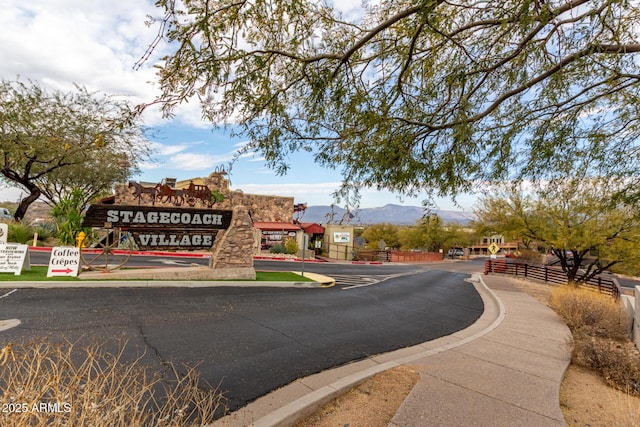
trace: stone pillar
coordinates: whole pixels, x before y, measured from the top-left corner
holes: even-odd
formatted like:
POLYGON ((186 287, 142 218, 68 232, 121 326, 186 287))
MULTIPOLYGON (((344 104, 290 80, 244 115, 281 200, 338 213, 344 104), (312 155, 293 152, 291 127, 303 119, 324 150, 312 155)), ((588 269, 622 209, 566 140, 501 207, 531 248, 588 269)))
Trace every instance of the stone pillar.
POLYGON ((255 280, 255 270, 253 266, 253 258, 254 232, 253 223, 248 210, 245 206, 237 206, 233 208, 233 215, 230 227, 219 232, 211 249, 212 254, 211 263, 211 267, 219 273, 222 278, 248 279, 255 280))

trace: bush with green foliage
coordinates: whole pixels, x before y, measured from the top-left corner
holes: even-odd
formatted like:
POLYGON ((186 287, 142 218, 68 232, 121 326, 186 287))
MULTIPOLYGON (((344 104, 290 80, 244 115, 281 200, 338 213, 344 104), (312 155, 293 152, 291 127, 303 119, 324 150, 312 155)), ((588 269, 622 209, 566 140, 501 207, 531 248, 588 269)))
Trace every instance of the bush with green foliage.
POLYGON ((8 226, 8 234, 7 241, 16 243, 25 244, 31 244, 33 241, 34 234, 36 230, 33 226, 27 224, 19 223, 9 223, 8 226))
POLYGON ((298 245, 294 239, 288 239, 285 244, 286 253, 292 255, 298 254, 297 253, 298 249, 298 245))
POLYGON ((287 253, 287 249, 285 245, 281 243, 279 243, 274 245, 269 248, 269 252, 275 254, 282 254, 287 253))
POLYGON ((68 197, 62 199, 59 203, 55 205, 52 211, 52 216, 54 217, 57 227, 57 237, 62 245, 75 245, 77 232, 81 231, 82 213, 84 207, 83 194, 81 190, 75 188, 68 197))

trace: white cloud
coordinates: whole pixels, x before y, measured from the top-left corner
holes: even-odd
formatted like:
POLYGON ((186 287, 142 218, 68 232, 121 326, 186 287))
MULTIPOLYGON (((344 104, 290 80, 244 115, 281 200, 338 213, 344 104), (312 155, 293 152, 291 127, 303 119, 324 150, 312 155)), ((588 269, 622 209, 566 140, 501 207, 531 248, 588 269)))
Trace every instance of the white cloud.
MULTIPOLYGON (((124 97, 132 104, 149 103, 159 93, 154 65, 170 50, 167 44, 160 43, 149 60, 137 71, 133 67, 156 36, 158 27, 154 25, 146 26, 147 15, 157 16, 160 9, 155 7, 152 0, 29 0, 6 0, 3 4, 0 22, 0 79, 15 80, 18 76, 24 80, 33 80, 52 90, 71 91, 76 83, 91 90, 124 97)), ((193 102, 177 107, 175 120, 200 128, 208 126, 202 122, 198 102, 193 102)), ((157 106, 152 106, 145 111, 144 118, 147 126, 155 126, 166 122, 157 106)))
POLYGON ((169 156, 177 154, 182 152, 188 149, 189 145, 187 144, 175 144, 167 145, 154 142, 152 144, 152 148, 158 155, 163 156, 169 156))
POLYGON ((167 165, 168 166, 188 171, 204 170, 211 171, 221 163, 225 163, 229 161, 233 158, 233 154, 212 155, 197 153, 180 153, 172 157, 167 165))

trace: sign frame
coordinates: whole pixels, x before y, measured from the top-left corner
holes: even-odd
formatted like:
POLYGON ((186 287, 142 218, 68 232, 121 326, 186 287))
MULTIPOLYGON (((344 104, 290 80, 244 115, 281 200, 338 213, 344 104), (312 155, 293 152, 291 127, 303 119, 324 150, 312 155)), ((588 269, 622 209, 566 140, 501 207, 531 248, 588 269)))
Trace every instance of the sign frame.
POLYGON ((47 277, 67 276, 68 277, 77 277, 79 273, 81 256, 81 250, 79 247, 67 246, 58 246, 52 248, 48 269, 47 277))
POLYGON ((488 246, 488 251, 489 249, 490 254, 494 255, 498 253, 499 252, 501 248, 495 243, 492 243, 492 244, 488 246))
POLYGON ((119 228, 130 233, 140 249, 145 250, 156 250, 160 249, 175 250, 207 250, 211 248, 220 230, 227 230, 231 225, 233 214, 233 210, 226 210, 162 206, 91 204, 86 212, 81 226, 99 228, 119 228))

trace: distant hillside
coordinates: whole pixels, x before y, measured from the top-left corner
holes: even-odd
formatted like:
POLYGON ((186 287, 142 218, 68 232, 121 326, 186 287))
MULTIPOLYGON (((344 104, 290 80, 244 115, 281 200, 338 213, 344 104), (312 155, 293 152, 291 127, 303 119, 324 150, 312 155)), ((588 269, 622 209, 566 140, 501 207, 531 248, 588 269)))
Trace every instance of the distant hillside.
MULTIPOLYGON (((397 225, 415 225, 425 214, 424 208, 419 206, 404 206, 388 204, 382 207, 357 209, 351 212, 353 216, 350 221, 351 224, 366 224, 389 223, 397 225)), ((304 222, 311 222, 325 224, 331 220, 332 212, 331 206, 308 206, 304 214, 299 221, 304 222)), ((450 222, 458 223, 464 225, 470 223, 473 218, 473 214, 468 212, 445 210, 432 210, 432 213, 438 214, 445 223, 450 222)), ((338 207, 333 207, 333 218, 332 222, 338 222, 345 217, 346 213, 345 209, 338 207)))

